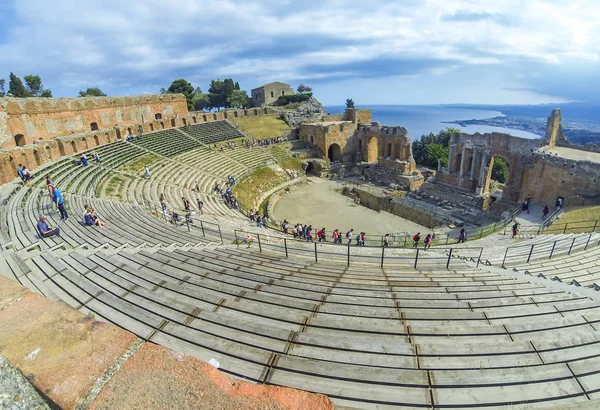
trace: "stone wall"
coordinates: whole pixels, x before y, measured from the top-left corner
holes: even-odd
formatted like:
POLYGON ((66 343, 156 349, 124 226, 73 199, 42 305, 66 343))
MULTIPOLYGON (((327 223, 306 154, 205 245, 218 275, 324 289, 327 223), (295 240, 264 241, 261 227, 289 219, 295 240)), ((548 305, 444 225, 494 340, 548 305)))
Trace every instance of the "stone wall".
POLYGON ((442 223, 429 213, 424 210, 413 207, 407 204, 403 203, 402 199, 395 199, 391 201, 388 212, 404 218, 430 228, 432 228, 443 225, 442 223))
POLYGON ((164 94, 162 95, 146 95, 131 97, 96 97, 74 98, 0 98, 0 109, 3 113, 4 120, 0 120, 0 147, 5 149, 17 146, 28 145, 39 139, 46 140, 71 134, 110 128, 117 126, 131 125, 154 121, 157 116, 165 119, 188 114, 186 99, 182 94, 164 94))
POLYGON ((354 136, 356 129, 356 124, 349 121, 335 121, 337 122, 315 123, 301 124, 300 129, 300 139, 314 146, 319 150, 321 155, 340 162, 349 162, 353 161, 356 149, 354 136), (330 148, 332 148, 332 155, 330 156, 330 148), (339 152, 339 155, 335 154, 339 152))
POLYGON ((393 167, 406 173, 413 172, 416 168, 416 164, 412 155, 412 151, 411 142, 405 127, 394 127, 382 126, 378 123, 370 123, 372 124, 359 126, 356 134, 358 147, 357 161, 378 162, 383 166, 393 167))
POLYGON ((535 202, 547 204, 552 208, 558 196, 565 197, 564 206, 579 206, 600 205, 600 164, 587 161, 576 161, 548 154, 539 154, 533 159, 533 166, 524 169, 522 196, 531 195, 535 202))

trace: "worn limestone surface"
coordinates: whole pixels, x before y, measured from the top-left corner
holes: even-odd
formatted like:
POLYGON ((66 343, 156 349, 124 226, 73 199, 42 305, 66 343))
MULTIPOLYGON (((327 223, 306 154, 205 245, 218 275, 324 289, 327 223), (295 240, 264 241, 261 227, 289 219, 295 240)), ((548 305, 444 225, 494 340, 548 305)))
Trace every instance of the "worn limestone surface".
POLYGON ((50 408, 34 388, 20 372, 12 367, 6 359, 0 355, 0 408, 7 410, 46 410, 50 408))
POLYGON ((0 311, 0 353, 33 382, 38 389, 63 408, 73 408, 85 397, 97 378, 101 377, 105 371, 136 339, 134 335, 117 327, 95 321, 91 317, 87 317, 63 304, 53 302, 40 295, 27 292, 20 293, 11 280, 0 277, 1 295, 6 295, 0 299, 14 302, 2 302, 4 309, 0 311))
POLYGON ((193 409, 235 409, 262 410, 309 409, 313 410, 333 409, 333 404, 326 396, 308 393, 287 388, 256 385, 244 382, 234 381, 212 366, 199 360, 147 342, 138 352, 129 359, 107 385, 89 408, 95 410, 154 408, 193 409))

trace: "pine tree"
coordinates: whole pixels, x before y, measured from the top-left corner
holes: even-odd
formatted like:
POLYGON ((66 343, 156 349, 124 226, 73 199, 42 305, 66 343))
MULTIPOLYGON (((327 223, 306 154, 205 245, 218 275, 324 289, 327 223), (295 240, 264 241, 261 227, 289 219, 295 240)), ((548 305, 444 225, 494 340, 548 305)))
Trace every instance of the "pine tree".
POLYGON ((14 97, 20 97, 22 98, 27 97, 27 92, 20 78, 15 75, 11 72, 10 75, 9 84, 9 88, 8 93, 12 95, 14 97))

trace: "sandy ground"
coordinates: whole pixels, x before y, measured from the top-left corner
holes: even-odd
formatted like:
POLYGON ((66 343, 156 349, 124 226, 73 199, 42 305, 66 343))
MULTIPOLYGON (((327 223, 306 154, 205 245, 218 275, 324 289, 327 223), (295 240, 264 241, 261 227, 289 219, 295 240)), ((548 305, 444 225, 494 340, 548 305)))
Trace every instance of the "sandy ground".
POLYGON ((412 235, 417 232, 426 233, 428 228, 408 220, 386 212, 378 212, 356 204, 350 199, 333 190, 339 183, 332 181, 313 178, 318 183, 312 183, 286 195, 278 202, 275 208, 275 215, 278 220, 286 219, 293 225, 297 223, 309 224, 318 229, 325 227, 329 237, 334 229, 338 229, 344 234, 352 227, 356 233, 363 231, 368 235, 381 235, 387 233, 398 233, 407 232, 412 235))

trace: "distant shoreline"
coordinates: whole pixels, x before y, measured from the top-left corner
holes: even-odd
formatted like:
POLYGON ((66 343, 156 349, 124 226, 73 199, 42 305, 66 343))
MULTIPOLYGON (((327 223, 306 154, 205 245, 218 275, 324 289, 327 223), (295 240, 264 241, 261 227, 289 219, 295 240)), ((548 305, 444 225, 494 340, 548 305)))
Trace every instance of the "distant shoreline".
POLYGON ((462 127, 466 127, 472 125, 477 125, 490 126, 525 131, 542 137, 545 136, 546 128, 545 124, 535 119, 515 118, 504 115, 483 119, 456 120, 448 121, 442 121, 442 123, 459 125, 462 127))

